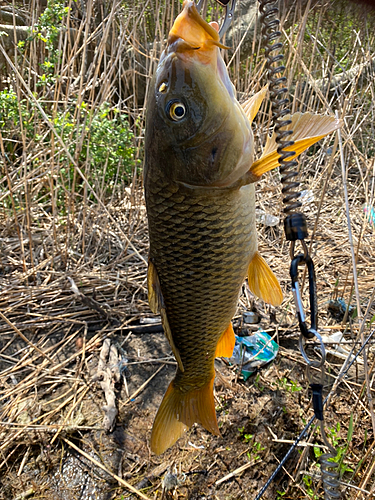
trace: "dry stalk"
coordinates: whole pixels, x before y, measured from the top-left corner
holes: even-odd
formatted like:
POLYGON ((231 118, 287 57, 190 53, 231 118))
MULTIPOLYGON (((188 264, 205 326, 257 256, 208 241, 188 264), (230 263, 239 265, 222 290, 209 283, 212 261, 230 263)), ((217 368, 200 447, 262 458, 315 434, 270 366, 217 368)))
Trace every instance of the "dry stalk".
POLYGON ((131 402, 135 398, 140 394, 151 381, 166 365, 164 362, 144 383, 133 393, 131 395, 122 405, 124 406, 131 402))
POLYGON ((61 438, 71 447, 83 456, 112 477, 121 485, 141 498, 145 500, 150 500, 150 498, 145 495, 141 492, 135 488, 126 481, 110 471, 103 465, 95 459, 85 452, 72 442, 66 438, 61 438))
POLYGON ((27 337, 1 312, 0 313, 0 317, 21 337, 31 348, 36 350, 37 351, 50 362, 53 363, 53 361, 40 349, 27 339, 27 337))
MULTIPOLYGON (((347 184, 346 180, 347 176, 345 160, 340 128, 338 134, 340 153, 342 172, 342 177, 346 210, 349 243, 352 256, 353 275, 357 305, 357 310, 358 318, 362 319, 359 288, 358 285, 358 279, 356 262, 352 234, 350 212, 349 205, 347 184)), ((370 388, 371 387, 369 374, 366 349, 363 349, 363 355, 364 369, 366 380, 366 389, 373 430, 375 436, 375 416, 372 396, 370 388)), ((362 328, 360 332, 362 345, 364 345, 365 339, 362 328)))

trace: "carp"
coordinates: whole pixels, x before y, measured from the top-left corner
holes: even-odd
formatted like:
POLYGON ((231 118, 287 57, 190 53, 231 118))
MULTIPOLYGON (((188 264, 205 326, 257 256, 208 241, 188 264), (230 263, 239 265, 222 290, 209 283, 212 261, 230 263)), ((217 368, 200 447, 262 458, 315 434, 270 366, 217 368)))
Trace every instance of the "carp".
MULTIPOLYGON (((257 249, 254 183, 266 172, 278 166, 275 136, 269 137, 261 157, 254 160, 254 140, 251 124, 268 90, 264 88, 240 106, 219 49, 223 47, 214 23, 210 25, 200 17, 193 0, 185 0, 182 11, 175 20, 149 90, 146 117, 144 184, 150 243, 148 277, 148 293, 150 308, 155 313, 160 313, 164 331, 178 364, 175 377, 170 384, 155 418, 151 438, 151 450, 159 455, 172 445, 194 423, 198 423, 215 435, 219 435, 213 392, 215 357, 232 355, 235 341, 231 320, 235 312, 240 291, 246 276, 251 292, 275 307, 282 303, 282 292, 277 279, 257 249)), ((297 113, 291 117, 295 156, 340 126, 340 121, 332 117, 297 113)))

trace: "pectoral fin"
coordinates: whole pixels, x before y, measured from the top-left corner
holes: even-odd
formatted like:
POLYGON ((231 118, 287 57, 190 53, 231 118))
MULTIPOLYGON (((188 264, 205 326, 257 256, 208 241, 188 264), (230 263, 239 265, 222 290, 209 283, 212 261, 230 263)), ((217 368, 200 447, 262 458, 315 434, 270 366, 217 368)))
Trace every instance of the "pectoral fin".
MULTIPOLYGON (((298 156, 309 147, 327 135, 341 127, 343 121, 333 117, 320 115, 316 115, 311 113, 296 113, 292 115, 286 115, 285 119, 292 119, 292 122, 281 130, 293 130, 293 134, 287 140, 293 140, 296 144, 285 148, 285 151, 294 151, 296 154, 287 159, 292 160, 298 156)), ((272 137, 267 139, 266 146, 260 159, 254 162, 250 169, 251 173, 258 177, 271 170, 279 166, 278 159, 280 155, 277 151, 276 135, 273 133, 272 137)))
POLYGON ((263 87, 260 91, 253 96, 247 100, 241 105, 251 124, 258 111, 266 95, 268 89, 268 85, 263 87))
POLYGON ((215 357, 232 357, 233 351, 235 344, 235 336, 231 322, 228 327, 224 332, 220 338, 217 345, 215 353, 215 357))
POLYGON ((248 284, 251 292, 268 303, 274 306, 278 306, 282 303, 283 297, 280 285, 276 277, 266 262, 257 251, 256 252, 248 267, 248 284))
POLYGON ((180 354, 174 342, 167 315, 159 280, 156 268, 153 263, 149 260, 148 269, 148 298, 151 311, 156 314, 160 313, 161 317, 161 320, 165 335, 169 343, 178 364, 180 370, 184 373, 184 369, 180 354))

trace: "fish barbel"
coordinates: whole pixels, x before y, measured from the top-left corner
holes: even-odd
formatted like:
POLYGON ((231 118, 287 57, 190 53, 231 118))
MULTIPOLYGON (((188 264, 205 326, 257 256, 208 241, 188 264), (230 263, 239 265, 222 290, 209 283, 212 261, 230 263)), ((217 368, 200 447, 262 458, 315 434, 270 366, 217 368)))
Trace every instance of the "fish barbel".
MULTIPOLYGON (((176 375, 169 386, 155 418, 151 439, 151 450, 158 454, 166 450, 195 422, 202 424, 211 433, 219 435, 213 393, 215 356, 232 356, 235 341, 231 320, 235 311, 241 287, 247 276, 251 292, 274 306, 282 303, 282 293, 277 279, 257 250, 254 183, 266 172, 278 166, 275 137, 268 138, 262 157, 254 162, 254 144, 251 123, 267 92, 266 87, 240 106, 219 50, 222 46, 216 29, 201 18, 192 0, 185 0, 182 11, 175 21, 151 84, 147 103, 144 184, 148 218, 150 245, 148 277, 149 304, 152 311, 161 315, 164 330, 178 364, 176 375)), ((339 121, 332 117, 298 113, 292 116, 292 124, 295 156, 341 125, 339 121)))

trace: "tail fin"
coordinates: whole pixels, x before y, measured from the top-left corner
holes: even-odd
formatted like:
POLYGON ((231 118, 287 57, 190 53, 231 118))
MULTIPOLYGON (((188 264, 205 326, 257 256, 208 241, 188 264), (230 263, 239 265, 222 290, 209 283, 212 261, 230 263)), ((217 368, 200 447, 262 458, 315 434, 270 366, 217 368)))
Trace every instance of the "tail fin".
POLYGON ((151 449, 154 453, 159 454, 163 453, 166 449, 173 445, 193 423, 199 423, 208 431, 216 435, 221 435, 217 423, 213 393, 213 389, 214 377, 206 385, 201 388, 184 393, 178 388, 174 387, 173 380, 170 384, 157 413, 153 426, 151 438, 151 449))

